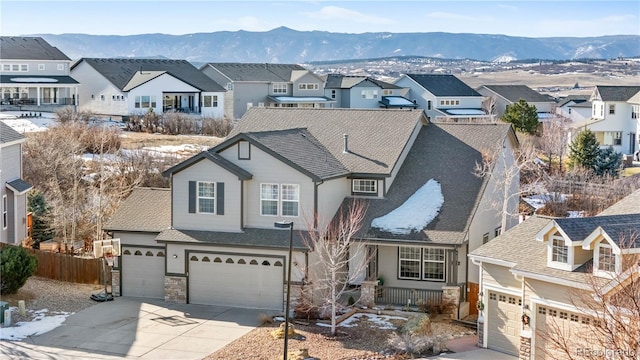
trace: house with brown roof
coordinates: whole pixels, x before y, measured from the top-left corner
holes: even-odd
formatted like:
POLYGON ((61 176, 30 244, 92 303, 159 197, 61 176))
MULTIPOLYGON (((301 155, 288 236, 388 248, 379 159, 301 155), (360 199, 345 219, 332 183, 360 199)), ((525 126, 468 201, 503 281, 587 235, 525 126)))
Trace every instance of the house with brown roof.
POLYGON ((0 104, 3 110, 44 111, 52 112, 66 106, 76 106, 79 82, 70 76, 71 59, 57 48, 52 46, 41 37, 26 37, 0 36, 0 91, 1 97, 0 104))
POLYGON ((22 149, 22 145, 27 139, 0 120, 0 196, 1 200, 0 207, 2 214, 0 221, 0 243, 19 244, 28 237, 27 224, 27 195, 32 186, 23 179, 22 149))
MULTIPOLYGON (((469 257, 480 269, 480 298, 483 310, 478 321, 478 345, 518 356, 522 359, 567 359, 566 353, 556 342, 563 343, 575 352, 580 349, 605 350, 593 348, 600 345, 589 340, 594 338, 594 331, 608 331, 597 327, 610 322, 603 313, 599 313, 586 299, 603 300, 592 296, 613 296, 628 280, 637 279, 639 273, 636 255, 640 252, 640 243, 637 236, 640 229, 640 212, 637 204, 640 200, 640 189, 596 216, 583 218, 548 218, 535 215, 470 253, 469 257), (603 324, 595 325, 599 321, 603 324)), ((628 324, 637 328, 637 324, 628 324)))
MULTIPOLYGON (((468 288, 478 286, 478 272, 468 266, 467 254, 500 232, 501 212, 491 206, 503 193, 492 177, 478 178, 472 171, 484 151, 495 149, 511 160, 518 141, 510 126, 499 124, 430 124, 421 110, 353 109, 292 109, 252 107, 222 143, 165 171, 171 178, 170 202, 151 205, 145 201, 127 200, 107 228, 120 236, 124 255, 119 269, 122 280, 121 294, 140 296, 140 287, 157 283, 158 289, 149 292, 168 301, 228 305, 282 310, 286 286, 285 276, 289 245, 289 233, 273 227, 276 222, 293 222, 292 260, 297 266, 292 272, 295 295, 304 280, 313 284, 314 253, 303 241, 308 232, 326 227, 350 200, 359 199, 366 204, 365 218, 357 236, 359 247, 353 250, 352 259, 370 259, 363 269, 352 268, 348 275, 351 286, 373 286, 378 278, 384 278, 384 290, 374 301, 381 303, 406 304, 408 298, 414 303, 432 297, 441 298, 444 291, 454 292, 458 302, 465 302, 468 288), (167 223, 146 231, 149 235, 142 241, 134 223, 144 223, 143 214, 158 211, 170 211, 170 225, 156 234, 167 223), (165 271, 146 272, 143 266, 133 265, 147 246, 155 257, 160 250, 165 271), (132 205, 137 211, 126 210, 132 205)), ((517 202, 515 198, 508 208, 515 211, 517 202)), ((517 219, 510 219, 508 227, 515 225, 517 219)), ((495 176, 500 176, 498 165, 495 176)))

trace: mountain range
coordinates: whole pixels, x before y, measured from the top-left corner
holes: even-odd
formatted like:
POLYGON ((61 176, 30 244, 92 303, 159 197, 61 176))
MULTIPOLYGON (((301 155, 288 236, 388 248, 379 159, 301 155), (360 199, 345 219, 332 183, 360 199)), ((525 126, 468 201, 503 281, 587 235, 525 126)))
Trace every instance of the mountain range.
POLYGON ((219 62, 262 62, 285 63, 309 63, 317 61, 345 60, 401 56, 419 56, 449 59, 470 59, 486 61, 503 61, 529 59, 564 60, 585 58, 598 59, 608 59, 620 57, 635 57, 640 55, 640 35, 620 35, 582 38, 572 37, 529 38, 502 35, 445 33, 441 32, 415 33, 401 33, 383 32, 354 34, 317 31, 297 31, 283 26, 266 32, 226 31, 182 35, 148 34, 120 36, 109 35, 69 34, 38 34, 52 45, 57 47, 74 60, 84 57, 163 57, 173 59, 184 59, 194 63, 219 62))

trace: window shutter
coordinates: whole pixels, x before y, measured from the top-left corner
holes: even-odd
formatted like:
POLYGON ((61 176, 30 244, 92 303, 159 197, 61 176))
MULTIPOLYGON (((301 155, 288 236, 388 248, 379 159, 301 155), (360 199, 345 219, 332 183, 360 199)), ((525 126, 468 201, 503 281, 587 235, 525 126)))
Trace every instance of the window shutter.
POLYGON ((217 212, 215 212, 219 215, 224 215, 224 183, 216 183, 217 192, 216 197, 217 204, 216 205, 217 212))
POLYGON ((196 213, 196 181, 189 181, 189 186, 188 203, 189 201, 188 207, 189 213, 196 213))

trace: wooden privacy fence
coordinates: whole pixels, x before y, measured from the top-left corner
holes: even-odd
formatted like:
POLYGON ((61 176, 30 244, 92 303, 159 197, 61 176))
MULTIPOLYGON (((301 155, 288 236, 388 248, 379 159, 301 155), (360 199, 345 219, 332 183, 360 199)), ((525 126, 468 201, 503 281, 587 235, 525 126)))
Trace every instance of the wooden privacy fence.
MULTIPOLYGON (((91 284, 102 284, 104 280, 102 259, 85 258, 75 257, 71 255, 48 252, 25 248, 25 250, 36 257, 38 261, 38 265, 34 275, 41 277, 68 282, 91 284)), ((1 247, 14 245, 0 244, 1 247)))

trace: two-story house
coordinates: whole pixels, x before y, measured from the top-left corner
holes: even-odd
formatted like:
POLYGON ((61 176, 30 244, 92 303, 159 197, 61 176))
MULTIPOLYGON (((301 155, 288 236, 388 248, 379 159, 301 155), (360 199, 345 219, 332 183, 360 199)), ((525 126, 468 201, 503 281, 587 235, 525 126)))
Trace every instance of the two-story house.
POLYGON ((401 87, 410 89, 406 96, 424 110, 429 120, 433 122, 494 122, 496 117, 482 109, 484 97, 475 90, 453 75, 431 74, 404 74, 393 83, 401 87))
POLYGON ((334 108, 385 108, 408 109, 414 109, 419 106, 404 97, 408 90, 392 84, 366 76, 351 76, 339 74, 328 74, 323 77, 325 84, 325 97, 329 98, 335 101, 334 108))
POLYGON ((32 188, 31 185, 22 179, 22 145, 26 138, 0 120, 0 192, 1 202, 0 206, 2 213, 0 228, 0 243, 19 244, 28 236, 27 231, 27 193, 32 188))
POLYGON ((536 107, 538 114, 539 121, 543 122, 552 116, 555 106, 555 100, 549 96, 541 94, 525 85, 483 85, 475 89, 481 95, 495 99, 496 116, 502 117, 508 106, 518 102, 522 99, 526 101, 528 105, 532 105, 536 107))
POLYGON ((557 101, 556 108, 556 114, 565 118, 569 119, 573 122, 582 122, 591 118, 592 109, 592 105, 589 101, 590 95, 569 95, 557 101))
POLYGON ((7 110, 54 111, 63 106, 76 106, 79 82, 70 76, 71 59, 57 48, 52 46, 40 37, 18 37, 0 36, 0 88, 1 98, 0 103, 3 109, 7 110))
POLYGON ((331 107, 334 101, 324 96, 324 80, 312 72, 297 64, 245 63, 209 63, 200 67, 200 71, 227 89, 225 108, 225 117, 232 119, 240 119, 249 108, 254 107, 322 108, 331 107))
POLYGON ((640 91, 640 86, 608 86, 596 85, 589 100, 592 104, 591 111, 591 117, 585 121, 573 123, 573 128, 572 135, 577 135, 582 129, 588 129, 594 132, 601 147, 612 147, 618 152, 624 154, 634 154, 638 148, 638 141, 637 134, 639 130, 637 120, 632 118, 632 106, 628 101, 640 91))
POLYGON ((219 118, 224 117, 224 104, 225 90, 218 84, 202 74, 197 68, 185 60, 119 58, 82 58, 73 64, 71 74, 82 83, 78 104, 80 109, 98 114, 122 116, 143 114, 149 111, 159 114, 175 111, 206 117, 219 118))
POLYGON ((557 342, 563 343, 572 351, 591 348, 592 344, 587 341, 594 336, 589 324, 603 319, 603 314, 598 314, 592 306, 584 303, 584 299, 592 299, 596 292, 601 295, 620 288, 629 276, 638 276, 637 266, 625 261, 637 255, 640 244, 637 240, 637 235, 640 230, 640 213, 637 205, 640 200, 640 191, 636 191, 597 216, 584 218, 548 218, 535 215, 477 249, 469 255, 475 265, 480 267, 481 299, 485 308, 478 322, 479 345, 518 356, 522 359, 564 359, 567 355, 557 346, 557 342))
MULTIPOLYGON (((121 239, 123 254, 118 268, 121 294, 135 296, 149 294, 166 300, 203 304, 217 304, 282 310, 283 305, 289 234, 274 227, 274 223, 283 220, 294 222, 292 278, 296 287, 305 279, 313 283, 314 252, 305 245, 304 239, 312 229, 322 229, 332 220, 342 205, 357 197, 366 203, 367 212, 357 237, 373 257, 367 268, 351 278, 362 280, 386 279, 384 286, 403 296, 394 300, 379 298, 380 302, 416 301, 429 292, 441 292, 449 285, 461 291, 478 284, 478 272, 468 266, 466 254, 499 233, 501 212, 491 206, 503 193, 492 177, 478 178, 472 173, 476 162, 480 162, 484 151, 500 150, 509 159, 517 142, 511 126, 504 124, 429 124, 421 110, 349 109, 290 109, 252 107, 224 142, 165 171, 171 178, 171 191, 139 190, 148 194, 147 200, 127 199, 106 228, 121 239), (164 220, 145 221, 159 213, 164 220), (144 263, 155 261, 153 266, 144 263)), ((496 176, 500 176, 500 166, 495 166, 496 176)), ((518 209, 516 200, 509 209, 518 209)))

